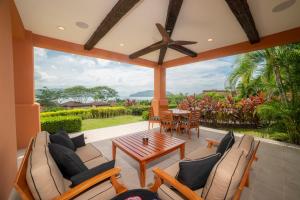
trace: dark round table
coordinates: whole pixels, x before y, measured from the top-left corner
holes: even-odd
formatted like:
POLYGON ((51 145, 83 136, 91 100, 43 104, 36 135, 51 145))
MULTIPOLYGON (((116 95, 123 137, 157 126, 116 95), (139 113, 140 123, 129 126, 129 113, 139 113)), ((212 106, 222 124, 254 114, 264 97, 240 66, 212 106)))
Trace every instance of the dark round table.
POLYGON ((129 190, 117 196, 110 200, 159 200, 157 193, 154 193, 148 190, 142 189, 132 189, 134 190, 129 190))

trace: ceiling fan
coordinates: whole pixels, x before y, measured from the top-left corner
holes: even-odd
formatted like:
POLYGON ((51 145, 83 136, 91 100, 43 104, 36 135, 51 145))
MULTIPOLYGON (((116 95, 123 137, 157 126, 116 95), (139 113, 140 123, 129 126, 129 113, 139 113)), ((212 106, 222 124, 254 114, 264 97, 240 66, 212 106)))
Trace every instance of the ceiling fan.
POLYGON ((170 38, 169 34, 161 24, 157 23, 156 24, 156 25, 162 37, 162 40, 151 45, 133 53, 129 55, 130 60, 131 59, 134 59, 154 51, 165 48, 170 48, 191 57, 195 57, 198 55, 195 52, 182 46, 183 45, 188 45, 195 44, 198 42, 191 41, 187 41, 177 40, 175 41, 170 38))

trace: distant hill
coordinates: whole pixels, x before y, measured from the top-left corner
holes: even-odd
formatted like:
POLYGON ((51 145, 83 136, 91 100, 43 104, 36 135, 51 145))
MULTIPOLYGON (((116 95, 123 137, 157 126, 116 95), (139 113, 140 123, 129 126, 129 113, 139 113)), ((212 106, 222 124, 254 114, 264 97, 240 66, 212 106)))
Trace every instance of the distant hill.
MULTIPOLYGON (((154 91, 152 90, 147 90, 145 91, 136 92, 136 93, 130 95, 130 97, 153 97, 154 95, 154 91)), ((169 92, 167 92, 167 95, 171 95, 171 93, 169 92)))

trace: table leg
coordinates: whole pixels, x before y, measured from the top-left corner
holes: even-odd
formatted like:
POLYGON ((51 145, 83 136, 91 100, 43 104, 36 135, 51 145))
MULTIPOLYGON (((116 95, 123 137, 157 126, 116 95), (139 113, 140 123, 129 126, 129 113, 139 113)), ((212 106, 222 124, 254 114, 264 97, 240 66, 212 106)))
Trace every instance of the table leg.
POLYGON ((140 183, 142 188, 145 187, 146 172, 146 163, 142 162, 138 163, 140 164, 140 183))
POLYGON ((112 144, 112 159, 115 160, 116 158, 116 145, 114 144, 112 144))
POLYGON ((184 159, 185 155, 185 144, 181 144, 183 145, 180 145, 180 159, 184 159))

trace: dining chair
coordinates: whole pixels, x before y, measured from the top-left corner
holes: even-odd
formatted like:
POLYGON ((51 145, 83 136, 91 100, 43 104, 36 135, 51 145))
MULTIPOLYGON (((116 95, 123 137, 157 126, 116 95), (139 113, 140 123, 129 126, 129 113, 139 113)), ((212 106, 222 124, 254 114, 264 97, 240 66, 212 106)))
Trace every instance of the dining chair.
POLYGON ((160 132, 161 134, 162 130, 167 131, 169 128, 171 132, 171 135, 173 135, 173 134, 172 130, 176 130, 177 128, 177 123, 174 119, 172 111, 165 111, 161 113, 160 120, 160 132))
POLYGON ((153 124, 156 123, 160 124, 158 123, 160 123, 160 118, 159 116, 155 116, 154 113, 154 111, 152 105, 149 109, 149 115, 148 126, 148 130, 150 130, 150 124, 152 124, 152 128, 153 128, 153 124))
POLYGON ((196 129, 197 131, 198 138, 199 138, 200 132, 200 111, 194 110, 192 110, 188 116, 188 118, 184 118, 180 121, 178 126, 180 131, 182 127, 188 134, 190 140, 191 137, 191 129, 196 129))

